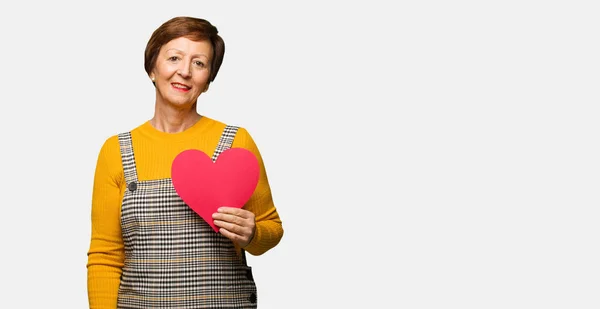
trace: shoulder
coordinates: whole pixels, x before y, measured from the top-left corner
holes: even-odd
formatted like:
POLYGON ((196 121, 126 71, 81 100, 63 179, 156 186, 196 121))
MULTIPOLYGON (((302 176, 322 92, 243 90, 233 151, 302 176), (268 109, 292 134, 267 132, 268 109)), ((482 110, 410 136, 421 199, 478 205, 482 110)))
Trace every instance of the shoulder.
POLYGON ((121 144, 123 140, 130 138, 132 134, 135 134, 135 132, 139 131, 143 128, 144 124, 141 124, 128 131, 126 130, 119 132, 115 132, 107 137, 105 139, 101 147, 100 155, 105 157, 109 161, 121 160, 121 144))
POLYGON ((215 126, 219 127, 220 126, 225 127, 226 125, 226 123, 220 120, 204 115, 202 115, 202 117, 201 122, 202 120, 205 124, 206 125, 211 126, 215 126))
POLYGON ((98 165, 109 166, 117 166, 121 163, 120 145, 118 137, 118 134, 114 134, 114 135, 107 137, 102 144, 98 156, 98 165))
POLYGON ((253 138, 248 129, 242 126, 234 126, 236 132, 233 141, 232 147, 238 147, 247 149, 253 152, 259 156, 258 148, 253 138))
POLYGON ((106 138, 103 143, 101 147, 101 152, 103 153, 107 153, 113 152, 119 150, 120 147, 119 142, 119 134, 115 134, 106 138))
POLYGON ((224 121, 206 116, 203 116, 202 121, 201 119, 203 127, 215 132, 222 132, 226 127, 231 126, 235 127, 235 125, 228 123, 224 121))
POLYGON ((214 133, 223 134, 229 134, 234 135, 234 141, 242 141, 242 142, 246 141, 250 138, 251 140, 250 134, 246 128, 238 124, 234 123, 230 123, 219 120, 205 116, 203 116, 205 121, 204 126, 214 133))

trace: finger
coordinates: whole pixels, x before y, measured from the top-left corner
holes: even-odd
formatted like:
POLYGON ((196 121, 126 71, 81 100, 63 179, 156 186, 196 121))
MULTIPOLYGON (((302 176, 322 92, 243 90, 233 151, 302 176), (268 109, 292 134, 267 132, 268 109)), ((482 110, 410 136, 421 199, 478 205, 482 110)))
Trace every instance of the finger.
POLYGON ((214 213, 212 216, 213 220, 218 220, 243 226, 249 224, 247 223, 246 223, 244 218, 234 215, 219 213, 214 213))
POLYGON ((242 248, 246 246, 249 242, 248 237, 241 236, 228 230, 224 228, 220 228, 219 231, 222 235, 241 246, 242 248))
POLYGON ((252 231, 248 228, 244 228, 234 225, 229 224, 229 223, 217 220, 215 223, 216 226, 219 227, 219 232, 225 236, 229 239, 245 247, 250 241, 252 235, 252 231))
POLYGON ((223 206, 218 209, 217 212, 222 213, 234 215, 245 218, 250 218, 254 214, 253 213, 247 210, 239 208, 223 206))
POLYGON ((242 236, 248 235, 250 231, 250 227, 245 227, 237 224, 225 221, 219 220, 213 220, 214 224, 220 228, 223 228, 227 230, 232 233, 242 236))
POLYGON ((241 238, 240 235, 238 235, 230 231, 225 228, 220 228, 219 231, 220 235, 221 234, 229 239, 234 242, 238 242, 240 239, 241 238))

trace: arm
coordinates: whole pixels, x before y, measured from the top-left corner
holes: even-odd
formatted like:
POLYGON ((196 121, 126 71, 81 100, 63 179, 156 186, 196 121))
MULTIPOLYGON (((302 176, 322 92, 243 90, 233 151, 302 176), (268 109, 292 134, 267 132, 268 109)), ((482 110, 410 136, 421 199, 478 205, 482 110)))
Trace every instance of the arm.
POLYGON ((260 255, 271 249, 277 245, 283 236, 283 230, 282 223, 274 203, 264 163, 257 146, 249 133, 244 128, 240 128, 238 132, 239 136, 234 141, 233 147, 240 147, 245 148, 252 152, 258 159, 260 167, 260 174, 258 183, 254 193, 244 207, 255 215, 256 226, 254 235, 250 243, 244 249, 251 254, 256 255, 260 255))
POLYGON ((124 259, 124 252, 120 224, 120 215, 122 192, 123 174, 120 162, 120 155, 118 141, 115 136, 105 142, 99 154, 94 179, 91 212, 91 241, 88 253, 87 274, 87 281, 89 305, 91 309, 114 309, 117 305, 117 298, 124 259))
POLYGON ((260 167, 260 172, 258 184, 252 196, 242 209, 238 209, 227 207, 219 209, 218 213, 213 214, 215 225, 221 228, 221 233, 236 243, 236 246, 240 246, 252 255, 261 255, 277 245, 282 237, 283 233, 282 223, 274 204, 263 160, 255 143, 247 131, 240 127, 234 141, 232 148, 244 148, 250 151, 257 157, 260 167))

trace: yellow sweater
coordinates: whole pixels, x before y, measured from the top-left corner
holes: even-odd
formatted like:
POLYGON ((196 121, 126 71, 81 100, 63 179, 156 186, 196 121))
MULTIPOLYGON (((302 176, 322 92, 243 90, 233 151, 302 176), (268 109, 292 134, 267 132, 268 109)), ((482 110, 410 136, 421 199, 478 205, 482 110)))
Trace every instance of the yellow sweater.
MULTIPOLYGON (((91 213, 91 240, 88 255, 88 296, 91 309, 103 308, 116 308, 120 277, 124 263, 124 248, 120 225, 121 203, 126 188, 118 138, 115 134, 106 140, 99 153, 94 179, 91 213)), ((171 162, 181 151, 192 148, 201 150, 211 157, 226 124, 203 116, 195 125, 181 133, 167 133, 156 130, 148 121, 131 131, 132 140, 138 177, 139 181, 167 178, 171 177, 171 162)), ((261 166, 259 182, 254 193, 243 208, 254 212, 256 219, 256 232, 250 244, 244 250, 253 255, 261 255, 278 244, 283 235, 282 223, 274 205, 264 165, 258 149, 249 133, 243 128, 239 128, 232 146, 248 149, 256 155, 261 166)))

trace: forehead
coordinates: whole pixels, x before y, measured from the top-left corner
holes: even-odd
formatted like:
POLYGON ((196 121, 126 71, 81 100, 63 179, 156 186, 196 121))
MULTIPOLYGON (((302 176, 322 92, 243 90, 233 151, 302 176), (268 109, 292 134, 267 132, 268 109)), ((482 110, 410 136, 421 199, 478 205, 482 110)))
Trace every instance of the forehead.
POLYGON ((209 40, 195 41, 191 40, 185 37, 180 37, 170 41, 161 47, 161 53, 166 53, 170 52, 181 53, 188 55, 197 55, 206 57, 211 58, 213 49, 211 44, 209 40))

